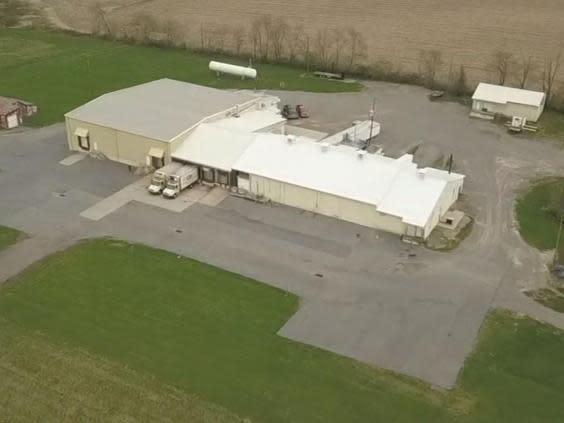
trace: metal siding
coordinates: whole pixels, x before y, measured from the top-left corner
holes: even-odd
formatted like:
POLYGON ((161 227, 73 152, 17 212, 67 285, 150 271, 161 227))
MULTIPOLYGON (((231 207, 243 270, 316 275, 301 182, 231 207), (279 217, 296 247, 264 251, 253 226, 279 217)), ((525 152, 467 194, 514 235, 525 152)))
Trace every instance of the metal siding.
MULTIPOLYGON (((545 107, 538 107, 518 104, 514 103, 500 104, 482 101, 480 101, 483 107, 486 107, 488 112, 499 114, 507 117, 520 116, 525 117, 528 121, 532 122, 536 122, 539 118, 544 108, 545 107)), ((476 105, 477 101, 474 101, 474 109, 481 112, 476 105)))
POLYGON ((446 185, 429 220, 425 226, 424 238, 427 238, 438 223, 440 219, 450 208, 457 201, 459 192, 461 189, 463 182, 461 181, 452 181, 446 185))
POLYGON ((165 159, 165 163, 170 162, 170 147, 169 143, 132 134, 118 131, 117 134, 117 149, 118 161, 126 163, 133 163, 139 165, 145 165, 149 150, 152 148, 158 148, 164 150, 165 159))
POLYGON ((328 194, 254 175, 250 175, 250 189, 253 194, 263 196, 271 201, 347 221, 400 235, 404 234, 406 226, 399 217, 382 214, 377 211, 375 206, 357 201, 328 194))
POLYGON ((77 120, 71 118, 67 118, 67 136, 71 150, 83 152, 86 151, 79 147, 77 139, 74 134, 77 128, 81 127, 89 130, 90 144, 90 152, 100 152, 110 160, 119 161, 118 151, 116 143, 116 131, 111 129, 77 120), (96 144, 97 149, 94 148, 96 144))

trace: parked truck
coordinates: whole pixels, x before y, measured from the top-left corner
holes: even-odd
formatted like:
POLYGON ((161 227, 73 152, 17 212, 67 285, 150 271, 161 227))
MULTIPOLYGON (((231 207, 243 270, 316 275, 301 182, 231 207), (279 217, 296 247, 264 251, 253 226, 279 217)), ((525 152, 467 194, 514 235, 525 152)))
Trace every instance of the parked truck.
POLYGON ((181 191, 189 187, 195 183, 198 179, 198 170, 196 166, 185 165, 180 168, 169 176, 167 184, 162 193, 164 197, 169 198, 175 198, 179 195, 181 191))
POLYGON ((175 172, 183 166, 182 163, 172 162, 161 168, 156 170, 154 174, 148 187, 148 191, 152 194, 156 195, 161 194, 166 187, 168 180, 169 176, 175 172))

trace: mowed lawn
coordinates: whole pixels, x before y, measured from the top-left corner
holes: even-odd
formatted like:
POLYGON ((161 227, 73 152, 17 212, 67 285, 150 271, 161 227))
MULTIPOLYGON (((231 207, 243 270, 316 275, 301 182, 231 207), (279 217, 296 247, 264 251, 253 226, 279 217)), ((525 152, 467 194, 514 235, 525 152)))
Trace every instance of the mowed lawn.
POLYGON ((552 215, 546 210, 555 192, 564 190, 564 177, 560 178, 548 178, 536 182, 525 192, 517 199, 516 208, 516 214, 521 235, 528 243, 541 250, 555 249, 559 227, 559 223, 556 217, 552 215))
POLYGON ((4 249, 17 242, 22 234, 21 232, 15 229, 0 225, 0 251, 4 249))
MULTIPOLYGON (((358 91, 363 87, 359 84, 325 80, 314 77, 303 70, 287 66, 264 64, 256 64, 259 76, 256 81, 227 76, 218 77, 208 70, 208 61, 222 57, 193 54, 183 49, 148 47, 96 39, 91 37, 25 29, 0 29, 0 95, 18 97, 37 103, 41 113, 26 122, 32 125, 46 125, 62 120, 64 113, 104 93, 122 88, 165 77, 219 88, 278 89, 325 92, 358 91)), ((239 61, 231 59, 225 59, 234 63, 239 61)))
POLYGON ((20 419, 34 421, 36 415, 47 421, 92 419, 99 415, 103 421, 135 419, 139 421, 176 420, 184 407, 190 421, 234 421, 248 419, 253 422, 541 422, 564 421, 564 359, 564 332, 528 319, 517 319, 505 313, 493 313, 484 328, 476 353, 468 361, 457 388, 445 393, 418 382, 334 354, 282 338, 275 333, 298 308, 298 297, 257 282, 168 252, 112 240, 88 241, 36 264, 0 290, 0 415, 11 421, 20 419), (109 400, 114 392, 121 400, 109 400))

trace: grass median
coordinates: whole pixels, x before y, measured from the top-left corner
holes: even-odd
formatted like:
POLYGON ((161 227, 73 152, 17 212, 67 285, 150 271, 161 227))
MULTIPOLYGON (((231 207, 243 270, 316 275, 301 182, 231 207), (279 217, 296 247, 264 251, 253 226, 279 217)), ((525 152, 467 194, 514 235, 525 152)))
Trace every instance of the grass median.
POLYGON ((15 229, 0 225, 0 251, 14 244, 21 238, 22 234, 21 232, 15 229))

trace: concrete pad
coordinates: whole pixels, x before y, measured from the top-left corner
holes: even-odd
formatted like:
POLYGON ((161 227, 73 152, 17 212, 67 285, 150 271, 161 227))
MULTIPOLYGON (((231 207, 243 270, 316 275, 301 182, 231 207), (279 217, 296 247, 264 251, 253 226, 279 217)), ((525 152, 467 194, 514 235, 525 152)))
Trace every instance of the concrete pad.
POLYGON ((219 187, 209 188, 198 184, 191 188, 184 190, 179 196, 174 199, 167 199, 160 195, 154 195, 149 193, 147 189, 152 175, 147 175, 89 208, 80 213, 81 216, 91 220, 97 221, 112 213, 132 201, 138 202, 170 211, 180 213, 197 202, 214 207, 226 198, 228 194, 225 190, 219 187))
POLYGON ((60 161, 59 164, 63 165, 64 166, 70 166, 86 158, 88 154, 78 152, 78 153, 73 154, 60 161))
POLYGON ((224 189, 220 187, 214 187, 208 194, 201 198, 198 202, 207 206, 214 207, 220 204, 223 200, 229 196, 229 193, 224 189))
POLYGON ((398 293, 382 292, 380 302, 363 303, 361 298, 351 303, 328 303, 315 300, 305 302, 297 313, 284 325, 279 334, 293 340, 303 342, 380 367, 424 380, 434 385, 446 388, 453 387, 467 355, 472 349, 473 343, 488 308, 488 295, 467 293, 468 299, 462 298, 458 301, 419 298, 408 292, 404 294, 406 298, 398 297, 398 293))

